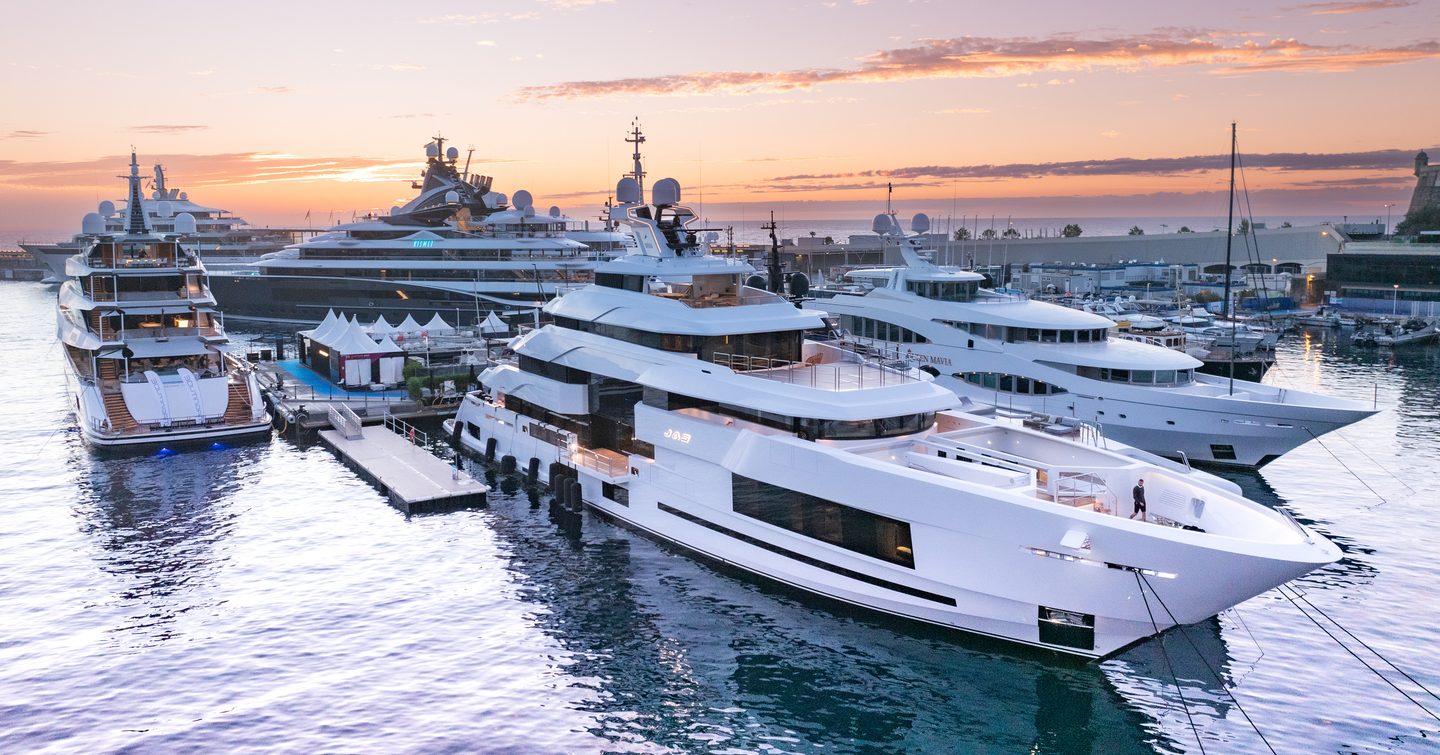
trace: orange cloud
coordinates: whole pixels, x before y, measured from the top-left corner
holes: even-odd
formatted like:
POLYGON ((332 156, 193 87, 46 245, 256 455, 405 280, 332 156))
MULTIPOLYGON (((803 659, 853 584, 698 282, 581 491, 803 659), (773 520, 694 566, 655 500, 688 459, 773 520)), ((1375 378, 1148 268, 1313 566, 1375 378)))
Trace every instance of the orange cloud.
POLYGON ((1414 0, 1369 0, 1358 2, 1335 2, 1313 3, 1296 6, 1297 10, 1309 10, 1312 15, 1326 15, 1351 14, 1408 7, 1415 5, 1414 0))
POLYGON ((1260 43, 1247 34, 1227 35, 1191 30, 1167 29, 1144 35, 1098 39, 1083 39, 1068 35, 1040 39, 977 37, 922 40, 917 46, 879 51, 860 58, 858 67, 797 69, 785 71, 715 71, 607 80, 584 80, 521 88, 515 95, 521 101, 536 101, 630 95, 748 94, 806 89, 825 83, 865 83, 942 78, 999 78, 1045 73, 1107 70, 1130 71, 1187 66, 1212 66, 1214 73, 1229 74, 1264 71, 1330 72, 1440 58, 1440 42, 1428 41, 1392 48, 1312 45, 1289 39, 1260 43), (1226 36, 1244 40, 1226 44, 1226 36))

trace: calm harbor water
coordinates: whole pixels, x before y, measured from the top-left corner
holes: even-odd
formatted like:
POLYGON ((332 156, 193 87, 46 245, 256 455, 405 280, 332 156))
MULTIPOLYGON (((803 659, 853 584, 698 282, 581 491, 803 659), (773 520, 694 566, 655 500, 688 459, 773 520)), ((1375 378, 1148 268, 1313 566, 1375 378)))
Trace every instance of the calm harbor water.
MULTIPOLYGON (((1083 664, 845 612, 711 568, 587 514, 580 522, 553 519, 545 505, 504 480, 485 509, 406 518, 322 447, 285 440, 167 456, 99 457, 73 431, 53 326, 53 286, 0 284, 0 564, 0 752, 232 750, 434 752, 470 751, 803 752, 902 751, 1085 753, 1266 751, 1265 739, 1278 752, 1434 752, 1438 723, 1370 672, 1273 591, 1203 624, 1143 644, 1100 664, 1083 664)), ((1229 474, 1256 500, 1286 508, 1336 539, 1348 557, 1295 585, 1317 606, 1432 689, 1440 691, 1440 630, 1436 461, 1440 459, 1440 351, 1359 350, 1326 332, 1283 341, 1274 382, 1377 401, 1390 411, 1307 445, 1258 472, 1229 474)), ((1434 711, 1440 704, 1392 672, 1391 679, 1434 711)))

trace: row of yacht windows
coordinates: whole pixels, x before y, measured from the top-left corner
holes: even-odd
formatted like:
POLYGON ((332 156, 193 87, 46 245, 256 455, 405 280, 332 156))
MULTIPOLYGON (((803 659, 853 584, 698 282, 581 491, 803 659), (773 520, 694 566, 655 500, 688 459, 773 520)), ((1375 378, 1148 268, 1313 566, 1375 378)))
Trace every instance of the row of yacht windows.
POLYGON ((947 325, 989 340, 1013 342, 1070 343, 1092 343, 1106 342, 1108 335, 1108 328, 1084 329, 1042 329, 948 320, 936 320, 947 325))
POLYGON ((1194 378, 1194 369, 1176 370, 1134 370, 1080 366, 1075 369, 1078 376, 1087 378, 1112 382, 1146 385, 1184 385, 1192 382, 1194 378))
POLYGON ((301 254, 302 258, 314 260, 379 260, 402 259, 414 261, 497 261, 528 260, 538 258, 599 259, 595 250, 568 248, 559 249, 551 248, 528 250, 490 249, 455 249, 431 247, 377 248, 352 249, 304 248, 301 254))
POLYGON ((737 475, 732 475, 732 506, 736 513, 860 554, 914 569, 914 557, 909 523, 904 522, 803 493, 737 475))
POLYGON ((554 320, 557 326, 595 334, 651 348, 680 353, 695 354, 703 361, 714 361, 719 354, 720 360, 739 369, 748 364, 758 368, 769 366, 767 360, 799 362, 801 353, 803 331, 788 331, 708 336, 651 332, 629 327, 558 316, 554 320))
POLYGON ((1050 395, 1066 393, 1066 389, 1041 381, 1017 375, 989 372, 955 373, 956 377, 974 385, 1003 392, 1026 395, 1050 395))
POLYGON ((317 268, 305 267, 281 268, 272 266, 264 272, 269 275, 363 278, 398 281, 421 280, 450 280, 492 282, 525 282, 546 281, 562 280, 576 282, 589 282, 589 271, 536 270, 520 268, 500 270, 437 269, 433 268, 405 269, 344 268, 326 267, 317 268))
POLYGON ((670 411, 688 408, 694 408, 740 419, 792 433, 803 439, 814 440, 852 440, 885 438, 922 432, 934 425, 936 415, 932 412, 864 420, 838 420, 803 418, 765 412, 746 407, 695 398, 646 387, 643 400, 646 405, 670 411))
POLYGON ((979 281, 907 281, 907 289, 911 292, 928 299, 951 302, 968 302, 974 299, 979 286, 979 281))
POLYGON ((842 314, 841 319, 841 327, 854 336, 901 343, 929 343, 929 339, 922 335, 911 330, 894 324, 879 320, 847 314, 842 314))

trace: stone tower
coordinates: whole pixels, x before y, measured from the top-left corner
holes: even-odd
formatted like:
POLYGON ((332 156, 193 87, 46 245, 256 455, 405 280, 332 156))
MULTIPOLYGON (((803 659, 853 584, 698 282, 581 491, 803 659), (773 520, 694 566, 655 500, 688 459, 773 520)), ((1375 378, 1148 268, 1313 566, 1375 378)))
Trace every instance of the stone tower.
POLYGON ((1417 178, 1417 183, 1408 209, 1408 213, 1413 213, 1428 206, 1435 206, 1440 207, 1440 164, 1434 165, 1429 164, 1427 153, 1422 150, 1415 156, 1415 169, 1414 174, 1417 178))

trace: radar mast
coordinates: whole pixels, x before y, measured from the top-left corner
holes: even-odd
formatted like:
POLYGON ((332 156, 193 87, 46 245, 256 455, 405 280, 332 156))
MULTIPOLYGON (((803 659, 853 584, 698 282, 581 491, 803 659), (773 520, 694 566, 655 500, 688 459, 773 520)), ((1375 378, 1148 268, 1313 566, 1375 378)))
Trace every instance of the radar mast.
POLYGON ((640 147, 646 140, 640 129, 637 116, 632 122, 632 132, 624 141, 634 144, 634 151, 632 155, 633 163, 632 173, 626 174, 636 181, 640 189, 639 202, 644 203, 644 180, 645 172, 642 165, 640 147))

